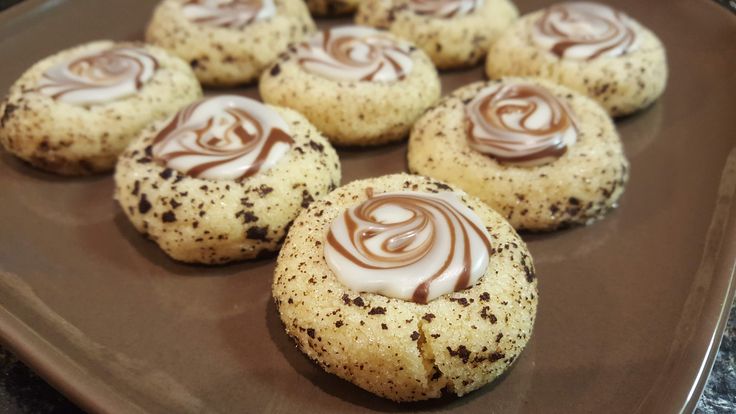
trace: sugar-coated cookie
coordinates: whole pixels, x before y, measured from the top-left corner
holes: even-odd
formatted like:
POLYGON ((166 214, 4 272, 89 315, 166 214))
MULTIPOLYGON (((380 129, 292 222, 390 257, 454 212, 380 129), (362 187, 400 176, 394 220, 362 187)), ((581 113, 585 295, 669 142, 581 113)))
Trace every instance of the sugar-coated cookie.
POLYGON ((548 81, 529 78, 505 78, 499 81, 477 82, 458 89, 442 100, 417 121, 411 134, 408 151, 409 171, 447 181, 478 197, 504 216, 517 229, 544 231, 575 224, 586 224, 602 217, 615 206, 624 189, 628 176, 628 162, 624 154, 621 142, 611 119, 602 107, 586 96, 548 81))
POLYGON ((292 221, 302 209, 340 184, 340 165, 336 153, 324 137, 301 115, 288 109, 268 106, 241 96, 223 95, 194 102, 168 120, 148 127, 122 154, 115 172, 115 197, 136 229, 154 241, 171 257, 179 261, 212 264, 252 258, 278 249, 292 221))
POLYGON ((499 38, 489 50, 486 62, 486 74, 492 79, 508 76, 533 76, 546 78, 588 95, 596 100, 613 116, 626 115, 648 106, 660 96, 665 88, 668 72, 664 47, 656 35, 636 21, 622 12, 601 4, 586 2, 570 2, 557 4, 523 17, 499 38))
POLYGON ((462 395, 479 388, 496 378, 516 360, 531 335, 537 307, 537 285, 532 260, 523 241, 503 218, 478 200, 442 182, 419 176, 398 174, 352 182, 314 203, 295 220, 277 260, 273 285, 273 295, 286 331, 295 341, 299 349, 327 371, 380 396, 397 401, 415 401, 439 397, 443 390, 462 395))
POLYGON ((319 16, 333 16, 346 14, 354 12, 360 3, 360 0, 306 0, 306 3, 312 15, 319 16))
POLYGON ((266 103, 293 108, 303 114, 335 144, 346 145, 375 145, 404 138, 415 120, 440 96, 440 83, 436 70, 424 52, 386 32, 363 26, 344 26, 323 31, 307 42, 291 46, 288 51, 262 75, 259 86, 260 93, 266 103))
POLYGON ((38 62, 25 72, 13 85, 0 105, 0 143, 7 151, 37 167, 47 171, 65 175, 83 175, 108 171, 114 167, 117 158, 126 146, 139 132, 153 121, 164 118, 201 96, 201 87, 186 63, 156 47, 128 42, 96 41, 62 51, 38 62))
POLYGON ((427 53, 438 68, 443 69, 469 67, 478 63, 485 55, 490 46, 518 17, 517 8, 508 0, 368 0, 361 3, 356 16, 356 23, 388 29, 397 36, 410 40, 427 53))
POLYGON ((189 62, 198 78, 204 84, 214 86, 230 86, 248 83, 256 79, 260 74, 290 43, 299 41, 311 35, 316 28, 303 0, 163 0, 156 9, 150 22, 146 34, 147 41, 165 48, 189 62))

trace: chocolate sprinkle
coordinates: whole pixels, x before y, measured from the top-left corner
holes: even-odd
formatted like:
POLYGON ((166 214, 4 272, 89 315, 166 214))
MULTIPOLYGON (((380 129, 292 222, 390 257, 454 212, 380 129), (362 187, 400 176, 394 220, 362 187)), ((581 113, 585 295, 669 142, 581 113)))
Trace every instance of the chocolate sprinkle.
POLYGON ((145 214, 150 210, 152 206, 150 202, 147 199, 147 198, 146 194, 142 194, 138 205, 138 209, 141 214, 145 214))

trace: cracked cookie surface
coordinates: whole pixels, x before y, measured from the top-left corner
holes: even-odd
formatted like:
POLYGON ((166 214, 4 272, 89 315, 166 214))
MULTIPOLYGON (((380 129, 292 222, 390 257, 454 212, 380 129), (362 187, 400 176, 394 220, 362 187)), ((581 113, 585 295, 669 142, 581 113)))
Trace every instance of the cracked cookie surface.
POLYGON ((466 289, 441 296, 425 305, 376 294, 354 291, 341 284, 325 260, 323 251, 330 225, 345 209, 367 200, 366 189, 371 188, 375 193, 409 191, 435 194, 456 190, 442 182, 420 176, 398 174, 353 182, 334 191, 302 212, 293 225, 278 258, 273 285, 273 295, 287 334, 293 338, 298 348, 324 369, 373 393, 397 401, 415 401, 439 397, 445 391, 462 395, 477 389, 500 375, 516 360, 530 337, 537 308, 537 284, 532 260, 524 243, 505 220, 477 199, 463 194, 461 201, 477 215, 490 234, 492 247, 487 270, 476 284, 466 289))

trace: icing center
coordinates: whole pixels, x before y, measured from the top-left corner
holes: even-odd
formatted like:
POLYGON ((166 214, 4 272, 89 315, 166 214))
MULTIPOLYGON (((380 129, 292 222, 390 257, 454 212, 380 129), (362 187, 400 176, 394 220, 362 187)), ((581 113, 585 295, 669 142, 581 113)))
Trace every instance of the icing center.
POLYGON ((426 303, 444 294, 462 290, 475 284, 485 272, 489 264, 490 236, 478 216, 463 204, 456 193, 444 193, 432 194, 416 192, 397 192, 381 194, 373 197, 369 188, 369 199, 344 211, 330 226, 324 252, 327 263, 343 284, 356 291, 377 293, 387 296, 422 303, 426 303))
POLYGON ((276 14, 276 8, 273 0, 190 0, 182 5, 182 11, 185 17, 192 22, 198 24, 235 29, 241 29, 253 22, 270 18, 276 14))
POLYGON ((468 121, 468 143, 473 149, 493 157, 502 162, 526 166, 540 165, 551 162, 564 154, 569 146, 574 145, 577 139, 577 128, 566 106, 546 89, 530 84, 512 84, 510 85, 493 85, 482 90, 466 105, 466 114, 468 121))
POLYGON ((413 63, 410 54, 410 46, 406 43, 395 41, 382 32, 369 27, 355 26, 344 26, 323 31, 314 37, 311 41, 297 45, 297 58, 300 65, 307 71, 326 78, 341 81, 377 81, 390 82, 403 79, 412 71, 413 63))
POLYGON ((267 170, 277 163, 288 151, 293 143, 287 123, 275 111, 259 102, 244 97, 232 95, 224 95, 195 102, 177 113, 155 137, 153 147, 153 156, 156 161, 193 177, 212 179, 239 179, 246 178, 267 170))
POLYGON ((484 0, 409 0, 408 6, 415 14, 426 15, 441 18, 450 18, 464 16, 469 14, 482 7, 484 0))
POLYGON ((554 5, 545 10, 544 14, 534 23, 532 37, 536 44, 542 48, 549 50, 560 57, 573 59, 588 60, 602 56, 615 57, 634 51, 638 48, 638 39, 630 19, 623 13, 601 4, 586 2, 573 2, 554 5))
POLYGON ((108 102, 134 94, 142 88, 144 84, 152 78, 159 66, 158 61, 142 48, 130 47, 114 47, 105 50, 81 56, 52 67, 43 74, 38 87, 38 91, 57 100, 73 104, 83 105, 96 104, 108 102))

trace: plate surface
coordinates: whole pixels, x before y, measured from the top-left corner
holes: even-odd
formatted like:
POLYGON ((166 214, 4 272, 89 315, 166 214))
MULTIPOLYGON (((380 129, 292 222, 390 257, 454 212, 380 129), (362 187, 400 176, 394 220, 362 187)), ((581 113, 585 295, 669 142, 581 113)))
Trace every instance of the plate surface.
MULTIPOLYGON (((716 353, 733 294, 732 280, 736 258, 736 157, 733 113, 736 103, 736 18, 708 0, 625 1, 615 4, 655 31, 667 46, 671 75, 665 96, 650 109, 617 122, 631 165, 631 181, 618 209, 599 223, 546 235, 525 235, 537 265, 540 293, 539 314, 531 342, 509 373, 498 381, 463 398, 400 405, 378 398, 326 373, 300 354, 284 333, 269 294, 273 259, 211 268, 177 264, 135 232, 111 198, 113 185, 111 176, 77 179, 59 178, 35 170, 3 152, 0 159, 0 339, 62 391, 88 410, 103 412, 384 412, 407 411, 458 412, 675 412, 693 410, 716 353)), ((31 63, 64 48, 97 38, 140 39, 154 2, 149 0, 83 1, 28 1, 0 15, 0 90, 5 90, 31 63)), ((366 150, 341 150, 344 181, 406 170, 405 143, 366 150)), ((482 76, 481 69, 442 74, 445 92, 482 76)), ((523 14, 545 5, 545 1, 516 1, 523 14)), ((255 97, 255 87, 239 90, 255 97)))

